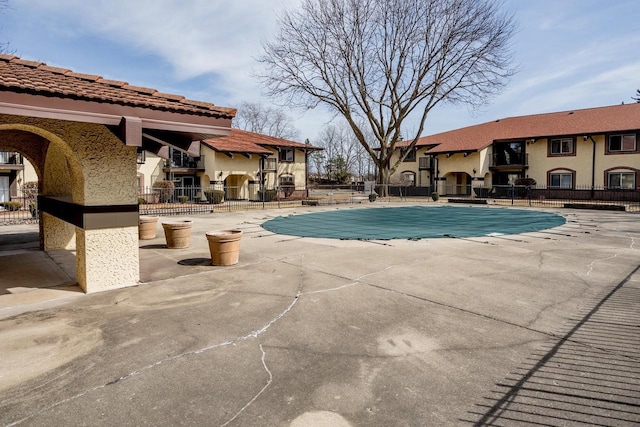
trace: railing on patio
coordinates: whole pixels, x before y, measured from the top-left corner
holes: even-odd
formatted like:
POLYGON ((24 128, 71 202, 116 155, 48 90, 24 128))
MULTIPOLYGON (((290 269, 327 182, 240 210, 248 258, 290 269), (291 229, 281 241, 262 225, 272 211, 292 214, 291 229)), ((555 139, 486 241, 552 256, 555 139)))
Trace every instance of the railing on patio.
MULTIPOLYGON (((241 187, 228 187, 218 184, 207 187, 176 187, 168 194, 161 195, 158 191, 151 188, 145 189, 139 193, 139 213, 145 215, 183 215, 258 209, 272 209, 312 205, 323 205, 369 203, 369 195, 375 192, 377 201, 394 202, 418 202, 433 203, 431 187, 387 186, 386 197, 381 197, 385 193, 382 185, 365 186, 363 182, 348 185, 310 186, 309 190, 295 187, 284 187, 261 190, 258 184, 241 187)), ((599 187, 581 187, 569 189, 539 186, 532 187, 520 186, 469 187, 469 194, 447 194, 440 197, 440 202, 452 201, 519 206, 546 207, 560 208, 565 207, 582 207, 594 209, 616 209, 630 211, 640 211, 640 190, 599 187)), ((15 198, 9 206, 0 201, 0 225, 37 221, 39 216, 36 206, 23 198, 15 198)), ((462 186, 466 192, 468 186, 462 186)))
POLYGON ((593 206, 594 208, 616 206, 630 210, 640 210, 640 189, 628 189, 584 186, 582 187, 568 188, 537 186, 527 186, 501 185, 499 186, 473 188, 473 198, 490 199, 495 203, 503 204, 507 203, 533 206, 550 207, 563 207, 567 205, 576 205, 584 207, 593 206))
POLYGON ((171 191, 164 191, 152 188, 141 189, 139 196, 139 209, 141 214, 152 215, 190 214, 242 210, 274 208, 300 206, 303 200, 307 198, 307 193, 305 189, 292 186, 282 186, 275 188, 269 188, 261 189, 259 184, 251 184, 244 186, 225 186, 220 183, 204 187, 195 186, 189 187, 176 187, 171 191))

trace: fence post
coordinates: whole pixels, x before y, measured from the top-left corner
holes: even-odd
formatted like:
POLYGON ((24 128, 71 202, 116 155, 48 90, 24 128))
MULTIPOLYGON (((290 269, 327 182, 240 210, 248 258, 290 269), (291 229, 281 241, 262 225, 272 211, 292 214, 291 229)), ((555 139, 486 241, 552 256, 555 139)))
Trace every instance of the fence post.
POLYGON ((515 188, 513 183, 511 186, 511 205, 514 205, 514 194, 515 188))

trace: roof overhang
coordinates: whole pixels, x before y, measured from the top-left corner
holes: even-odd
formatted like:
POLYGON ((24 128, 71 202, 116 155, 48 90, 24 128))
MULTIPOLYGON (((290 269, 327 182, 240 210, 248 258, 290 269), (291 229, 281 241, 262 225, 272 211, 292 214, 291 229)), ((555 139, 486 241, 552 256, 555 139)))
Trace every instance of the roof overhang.
POLYGON ((154 109, 62 98, 58 98, 21 93, 3 91, 0 103, 0 114, 52 119, 57 120, 99 124, 106 125, 128 146, 143 147, 143 142, 151 139, 147 135, 153 137, 156 144, 171 146, 193 156, 199 156, 199 144, 193 144, 194 141, 231 135, 231 119, 226 117, 214 117, 210 115, 188 114, 154 109))

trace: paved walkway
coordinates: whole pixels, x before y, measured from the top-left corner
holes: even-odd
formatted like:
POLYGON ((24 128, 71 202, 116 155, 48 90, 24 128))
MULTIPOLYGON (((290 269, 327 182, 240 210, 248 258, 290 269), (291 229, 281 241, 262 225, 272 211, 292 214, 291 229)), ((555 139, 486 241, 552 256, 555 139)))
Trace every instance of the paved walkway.
MULTIPOLYGON (((212 425, 263 426, 585 425, 637 425, 640 421, 640 271, 640 215, 631 213, 559 210, 569 221, 556 229, 510 236, 379 241, 347 241, 275 235, 259 227, 267 218, 334 208, 326 207, 195 216, 190 249, 167 250, 160 227, 157 239, 140 242, 141 286, 89 295, 67 290, 64 298, 20 303, 9 308, 3 299, 42 290, 17 289, 2 275, 4 294, 0 294, 0 425, 212 425), (244 230, 240 263, 232 267, 209 266, 205 231, 232 227, 244 230)), ((41 258, 41 263, 52 262, 72 278, 68 262, 41 258)))

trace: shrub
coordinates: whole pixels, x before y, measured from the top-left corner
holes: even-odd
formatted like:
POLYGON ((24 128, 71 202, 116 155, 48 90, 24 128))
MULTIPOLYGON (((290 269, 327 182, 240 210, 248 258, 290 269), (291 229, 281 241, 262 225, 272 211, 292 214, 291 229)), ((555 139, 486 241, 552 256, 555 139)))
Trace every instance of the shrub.
POLYGON ((439 194, 437 192, 433 192, 431 195, 432 200, 434 201, 438 201, 439 199, 439 194))
POLYGON ((272 189, 271 190, 259 191, 258 190, 259 200, 262 201, 269 202, 277 199, 277 191, 272 189))
POLYGON ((224 200, 224 191, 222 190, 206 190, 205 189, 204 194, 208 202, 212 204, 221 204, 224 200))
POLYGON ((528 186, 532 187, 536 185, 536 183, 535 179, 531 178, 519 178, 515 180, 514 185, 521 186, 528 186))
POLYGON ((164 203, 168 202, 172 195, 174 190, 174 186, 173 182, 164 180, 160 180, 153 183, 152 188, 158 199, 159 203, 164 203))
POLYGON ((138 204, 140 205, 145 204, 147 203, 145 199, 141 197, 139 197, 138 200, 138 204))
POLYGON ((184 195, 182 195, 178 196, 178 198, 179 202, 183 204, 187 202, 188 200, 188 196, 184 195))
POLYGON ((9 211, 16 211, 21 209, 22 205, 22 203, 17 201, 7 201, 9 202, 4 202, 0 203, 0 206, 9 211))
POLYGON ((24 196, 27 200, 31 202, 36 200, 38 192, 38 182, 36 181, 31 181, 29 182, 25 182, 22 186, 22 192, 24 196))

